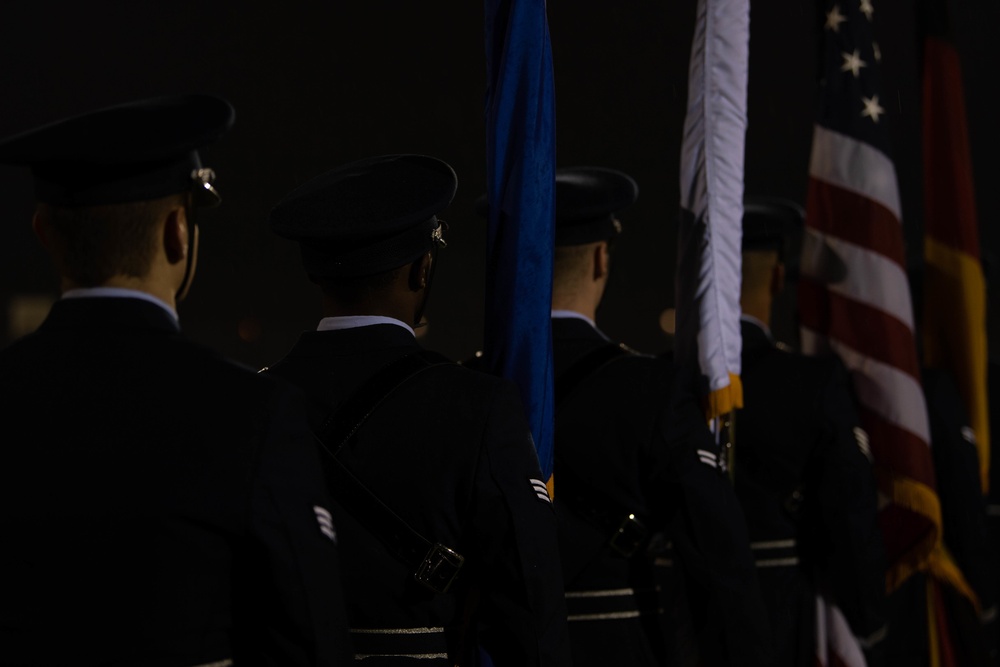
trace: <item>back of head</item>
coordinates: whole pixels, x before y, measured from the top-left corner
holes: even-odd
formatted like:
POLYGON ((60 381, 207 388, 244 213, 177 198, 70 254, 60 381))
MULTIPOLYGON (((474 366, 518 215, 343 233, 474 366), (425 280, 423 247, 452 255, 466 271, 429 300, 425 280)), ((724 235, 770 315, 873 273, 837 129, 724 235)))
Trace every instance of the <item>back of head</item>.
POLYGON ((744 204, 742 239, 742 265, 741 302, 744 312, 764 321, 769 319, 771 301, 781 289, 784 278, 784 263, 790 238, 794 231, 802 227, 804 220, 804 210, 797 204, 789 200, 770 197, 748 197, 744 204))
POLYGON ((747 197, 745 201, 742 228, 742 249, 744 253, 751 251, 772 251, 777 253, 779 261, 785 262, 790 236, 804 225, 805 211, 796 203, 790 200, 773 197, 747 197))
POLYGON ((396 282, 400 269, 445 244, 443 235, 446 225, 436 216, 449 205, 457 189, 457 176, 448 164, 436 158, 420 155, 399 154, 374 157, 339 166, 296 188, 274 207, 269 218, 273 233, 299 243, 304 267, 310 279, 319 284, 330 298, 351 303, 377 296, 396 282))
POLYGON ((103 284, 115 276, 142 278, 148 274, 156 246, 158 229, 168 211, 175 206, 187 206, 187 198, 179 195, 154 200, 83 207, 58 207, 40 203, 36 214, 49 230, 49 246, 59 274, 68 278, 78 287, 91 287, 103 284))
POLYGON ((47 225, 58 269, 80 287, 98 285, 115 275, 141 277, 147 272, 155 240, 156 223, 170 207, 212 206, 221 201, 212 183, 214 172, 203 167, 197 149, 221 137, 232 125, 234 113, 230 104, 222 99, 202 94, 149 99, 105 108, 37 128, 0 142, 0 163, 31 167, 40 220, 47 225))
POLYGON ((556 173, 556 220, 554 266, 554 293, 558 302, 566 294, 575 292, 593 278, 593 256, 596 245, 606 243, 609 247, 622 232, 623 226, 617 216, 620 211, 634 203, 638 195, 638 187, 633 179, 621 171, 600 167, 581 166, 558 169, 556 173))

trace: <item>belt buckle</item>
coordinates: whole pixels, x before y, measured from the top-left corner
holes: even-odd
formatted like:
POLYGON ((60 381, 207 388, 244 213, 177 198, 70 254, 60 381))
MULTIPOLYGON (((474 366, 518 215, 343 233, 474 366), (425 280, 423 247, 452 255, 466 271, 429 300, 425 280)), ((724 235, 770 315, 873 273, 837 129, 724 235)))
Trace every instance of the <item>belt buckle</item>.
POLYGON ((464 557, 453 550, 437 542, 430 548, 414 574, 416 581, 436 593, 443 593, 447 592, 457 575, 464 562, 464 557))
POLYGON ((647 531, 645 527, 634 514, 631 513, 626 516, 609 542, 611 548, 626 558, 630 558, 638 551, 647 535, 647 531))

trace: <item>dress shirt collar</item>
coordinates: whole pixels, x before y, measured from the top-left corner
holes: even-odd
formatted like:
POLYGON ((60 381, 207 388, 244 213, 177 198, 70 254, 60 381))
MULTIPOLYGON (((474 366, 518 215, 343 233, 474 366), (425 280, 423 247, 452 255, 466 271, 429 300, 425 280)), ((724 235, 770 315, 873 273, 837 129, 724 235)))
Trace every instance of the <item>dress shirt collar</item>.
POLYGON ((575 320, 579 320, 586 323, 599 335, 606 340, 610 340, 596 325, 596 324, 592 319, 581 313, 571 310, 563 310, 555 309, 551 311, 551 317, 554 319, 575 320))
POLYGON ((554 319, 563 319, 570 318, 579 319, 584 321, 597 331, 596 323, 590 318, 578 312, 571 310, 561 310, 555 309, 551 311, 551 317, 554 319))
POLYGON ((413 328, 402 321, 394 318, 383 316, 379 316, 358 315, 356 316, 350 316, 328 317, 322 319, 317 327, 317 331, 329 331, 351 329, 368 326, 383 324, 390 324, 398 326, 407 330, 410 334, 416 336, 413 328))
POLYGON ((68 290, 62 294, 61 299, 100 298, 132 298, 146 301, 155 304, 169 313, 175 323, 179 322, 178 316, 175 310, 162 300, 144 291, 118 287, 89 287, 68 290))

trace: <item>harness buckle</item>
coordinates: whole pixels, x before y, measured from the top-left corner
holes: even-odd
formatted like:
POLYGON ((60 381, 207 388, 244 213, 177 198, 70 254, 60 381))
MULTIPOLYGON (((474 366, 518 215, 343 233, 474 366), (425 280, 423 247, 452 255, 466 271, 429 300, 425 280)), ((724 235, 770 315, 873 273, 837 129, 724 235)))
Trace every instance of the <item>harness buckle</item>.
POLYGON ((453 550, 439 543, 435 543, 429 550, 414 574, 416 581, 425 587, 436 593, 443 593, 447 592, 457 576, 464 562, 464 557, 453 550))
POLYGON ((626 558, 630 558, 637 553, 648 536, 648 531, 635 514, 630 513, 623 520, 609 542, 611 548, 626 558))

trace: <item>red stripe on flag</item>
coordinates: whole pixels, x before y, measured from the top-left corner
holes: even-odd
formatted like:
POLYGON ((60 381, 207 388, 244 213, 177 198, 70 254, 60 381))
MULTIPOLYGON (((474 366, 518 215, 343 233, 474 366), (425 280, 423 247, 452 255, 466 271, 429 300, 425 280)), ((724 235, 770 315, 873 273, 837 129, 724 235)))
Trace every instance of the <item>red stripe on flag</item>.
POLYGON ((829 667, 851 667, 841 656, 832 649, 831 650, 829 656, 829 667))
POLYGON ((807 200, 807 225, 819 231, 878 253, 905 268, 905 248, 902 238, 901 223, 891 211, 863 195, 849 191, 829 183, 810 178, 807 200))
POLYGON ((971 153, 968 138, 962 81, 958 55, 951 45, 937 38, 929 37, 925 41, 923 108, 923 143, 925 170, 925 233, 943 243, 966 253, 975 259, 979 259, 979 241, 973 182, 971 153))
POLYGON ((872 452, 876 467, 895 476, 904 476, 921 483, 933 490, 935 486, 935 475, 929 445, 916 435, 888 421, 872 410, 862 405, 859 409, 863 427, 867 431, 872 452))
POLYGON ((806 276, 801 276, 799 284, 799 314, 802 325, 821 333, 883 363, 893 366, 919 381, 916 346, 912 332, 907 325, 880 310, 828 290, 824 285, 806 276))

